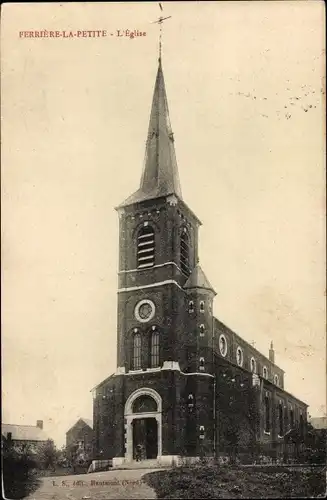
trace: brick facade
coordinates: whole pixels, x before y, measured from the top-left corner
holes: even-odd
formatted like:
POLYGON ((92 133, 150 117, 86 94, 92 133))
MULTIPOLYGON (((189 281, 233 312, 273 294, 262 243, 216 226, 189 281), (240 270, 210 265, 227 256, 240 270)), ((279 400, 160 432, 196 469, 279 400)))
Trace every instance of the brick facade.
POLYGON ((267 358, 212 315, 215 292, 198 264, 198 230, 201 223, 181 198, 172 134, 169 128, 168 111, 161 65, 159 61, 146 149, 146 164, 139 190, 117 209, 119 217, 118 327, 117 338, 117 371, 94 389, 94 460, 113 460, 114 466, 129 463, 137 457, 136 444, 144 450, 143 459, 151 457, 154 443, 158 463, 167 464, 178 462, 179 457, 215 457, 232 447, 254 449, 257 444, 272 444, 282 439, 287 430, 306 420, 307 405, 284 391, 284 371, 275 364, 273 345, 267 358), (159 333, 159 347, 157 352, 154 345, 153 332, 159 333))
POLYGON ((81 418, 66 432, 66 447, 68 451, 74 455, 81 453, 83 453, 87 456, 93 456, 94 432, 91 423, 81 418))

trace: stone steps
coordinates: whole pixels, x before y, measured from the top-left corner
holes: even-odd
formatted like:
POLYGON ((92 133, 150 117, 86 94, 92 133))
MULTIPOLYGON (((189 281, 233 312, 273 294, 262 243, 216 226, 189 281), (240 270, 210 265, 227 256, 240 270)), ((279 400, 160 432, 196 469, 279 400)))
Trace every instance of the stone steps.
POLYGON ((141 461, 134 461, 124 464, 118 465, 120 466, 111 467, 110 470, 124 470, 145 469, 150 469, 167 468, 167 465, 160 465, 157 460, 145 460, 141 461))

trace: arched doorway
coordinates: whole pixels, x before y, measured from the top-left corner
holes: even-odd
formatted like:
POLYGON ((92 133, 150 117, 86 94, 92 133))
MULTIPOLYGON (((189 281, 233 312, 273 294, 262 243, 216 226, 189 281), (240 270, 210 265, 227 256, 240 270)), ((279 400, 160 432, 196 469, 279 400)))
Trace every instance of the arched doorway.
POLYGON ((157 459, 161 457, 161 398, 159 394, 152 389, 143 388, 138 390, 131 394, 126 403, 125 408, 125 434, 126 438, 125 461, 140 460, 146 460, 157 459))

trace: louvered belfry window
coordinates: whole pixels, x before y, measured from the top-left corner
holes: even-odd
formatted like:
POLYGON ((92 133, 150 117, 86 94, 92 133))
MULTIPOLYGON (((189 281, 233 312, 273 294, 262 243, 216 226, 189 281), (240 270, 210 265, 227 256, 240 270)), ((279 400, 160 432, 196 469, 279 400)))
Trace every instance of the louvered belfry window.
POLYGON ((137 268, 145 268, 154 266, 155 254, 155 236, 153 228, 150 226, 143 226, 139 232, 137 242, 137 268))
POLYGON ((190 256, 189 241, 189 237, 185 227, 181 235, 180 244, 180 261, 181 269, 184 274, 189 275, 190 273, 190 265, 189 260, 190 256))

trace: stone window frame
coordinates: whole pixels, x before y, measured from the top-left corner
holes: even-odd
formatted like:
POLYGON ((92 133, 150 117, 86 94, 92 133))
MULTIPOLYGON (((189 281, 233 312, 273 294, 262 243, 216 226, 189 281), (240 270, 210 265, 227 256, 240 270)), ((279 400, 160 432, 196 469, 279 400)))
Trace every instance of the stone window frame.
POLYGON ((195 399, 193 394, 191 393, 190 393, 187 398, 187 405, 190 410, 192 410, 195 405, 195 399))
POLYGON ((268 369, 266 365, 264 365, 262 370, 262 374, 263 378, 267 379, 268 381, 268 369))
POLYGON ((236 353, 236 361, 238 366, 243 367, 244 361, 244 353, 243 349, 239 346, 237 346, 236 353), (238 353, 241 353, 241 360, 239 364, 238 357, 238 353))
POLYGON ((200 371, 204 371, 205 369, 205 365, 204 367, 205 361, 204 357, 200 357, 199 360, 199 369, 200 371))
POLYGON ((194 313, 195 309, 194 308, 194 301, 192 300, 190 300, 188 304, 188 309, 189 307, 188 312, 190 313, 194 313))
POLYGON ((279 378, 279 375, 278 374, 274 374, 274 383, 278 388, 280 384, 279 378))
POLYGON ((138 301, 134 309, 134 315, 138 322, 142 323, 146 323, 152 320, 155 315, 156 309, 155 305, 153 301, 149 299, 143 299, 143 300, 138 301), (140 308, 147 303, 152 309, 150 316, 146 318, 142 318, 139 313, 140 308))
POLYGON ((252 373, 256 374, 257 372, 257 364, 256 360, 253 355, 250 360, 250 369, 251 373, 252 373), (254 368, 252 371, 252 363, 253 361, 254 368))
POLYGON ((205 336, 205 326, 204 324, 200 324, 199 331, 200 329, 200 336, 203 337, 205 336))
POLYGON ((228 345, 227 340, 224 334, 220 334, 219 339, 219 351, 222 356, 222 357, 226 357, 228 349, 228 345), (225 343, 225 348, 223 353, 220 346, 220 345, 221 339, 223 339, 225 343))
POLYGON ((200 309, 199 309, 201 313, 204 313, 205 311, 205 303, 202 299, 200 302, 200 309))

